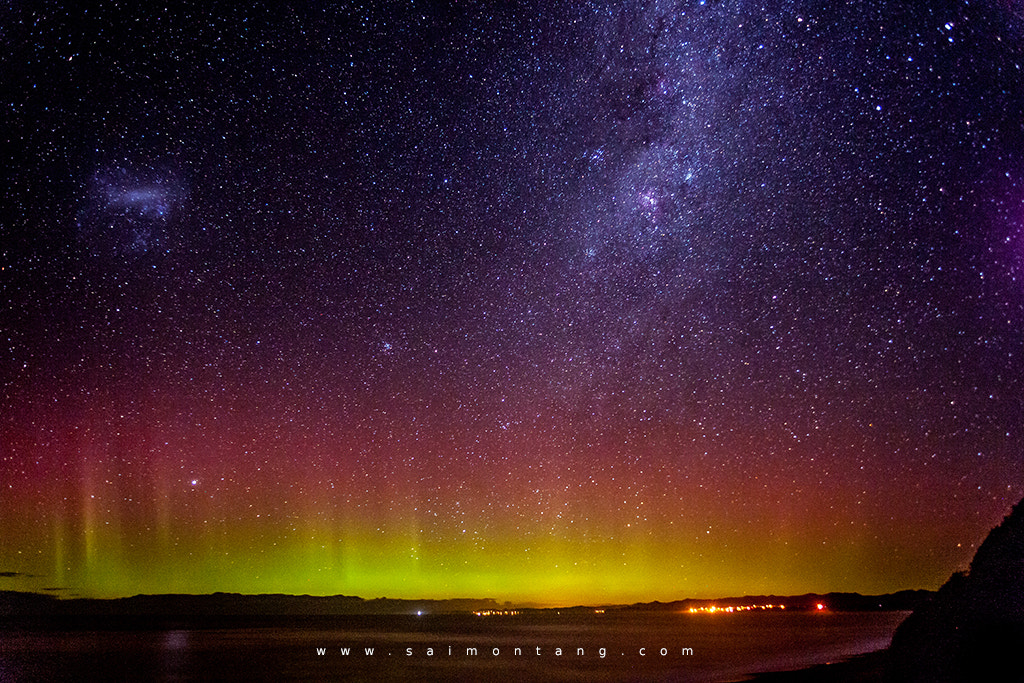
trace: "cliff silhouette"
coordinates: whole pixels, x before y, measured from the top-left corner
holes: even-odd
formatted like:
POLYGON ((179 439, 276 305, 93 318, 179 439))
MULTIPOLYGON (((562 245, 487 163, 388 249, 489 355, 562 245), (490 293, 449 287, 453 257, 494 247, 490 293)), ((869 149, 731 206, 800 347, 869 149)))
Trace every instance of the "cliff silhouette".
POLYGON ((955 573, 930 600, 913 612, 895 631, 889 653, 888 681, 938 683, 967 681, 1024 682, 1024 661, 1020 658, 1024 645, 1024 500, 1021 500, 1000 525, 993 529, 977 551, 967 572, 955 573))

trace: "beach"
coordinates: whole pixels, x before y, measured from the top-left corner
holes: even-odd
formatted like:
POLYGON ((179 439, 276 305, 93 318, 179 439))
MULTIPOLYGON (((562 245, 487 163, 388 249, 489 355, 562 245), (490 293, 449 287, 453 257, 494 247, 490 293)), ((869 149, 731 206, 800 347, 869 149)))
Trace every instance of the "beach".
POLYGON ((842 661, 820 665, 793 671, 769 672, 760 673, 746 679, 752 683, 881 683, 884 679, 888 650, 877 651, 858 655, 842 661))

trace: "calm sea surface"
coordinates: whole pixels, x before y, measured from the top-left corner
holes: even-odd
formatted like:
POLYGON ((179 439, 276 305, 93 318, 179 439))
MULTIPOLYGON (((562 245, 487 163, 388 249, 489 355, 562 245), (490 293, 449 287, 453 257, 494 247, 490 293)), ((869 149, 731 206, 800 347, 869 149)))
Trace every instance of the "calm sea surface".
POLYGON ((445 681, 511 680, 517 683, 528 681, 737 681, 754 672, 789 670, 837 660, 886 647, 906 612, 870 613, 620 614, 556 614, 505 616, 430 616, 344 617, 307 624, 251 628, 158 628, 90 630, 86 628, 55 630, 28 625, 0 630, 0 681, 106 680, 203 681, 304 680, 374 681, 420 680, 445 681))

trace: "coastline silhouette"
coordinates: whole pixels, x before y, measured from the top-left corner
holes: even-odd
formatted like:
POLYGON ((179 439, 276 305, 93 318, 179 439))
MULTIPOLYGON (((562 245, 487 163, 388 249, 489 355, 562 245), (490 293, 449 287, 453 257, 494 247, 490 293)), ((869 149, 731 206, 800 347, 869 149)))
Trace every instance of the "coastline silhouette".
POLYGON ((1024 500, 1020 500, 999 526, 993 529, 978 549, 967 572, 954 573, 933 597, 918 608, 897 628, 889 652, 889 668, 887 680, 893 682, 1024 681, 1024 668, 1021 664, 1020 649, 1024 644, 1024 500))

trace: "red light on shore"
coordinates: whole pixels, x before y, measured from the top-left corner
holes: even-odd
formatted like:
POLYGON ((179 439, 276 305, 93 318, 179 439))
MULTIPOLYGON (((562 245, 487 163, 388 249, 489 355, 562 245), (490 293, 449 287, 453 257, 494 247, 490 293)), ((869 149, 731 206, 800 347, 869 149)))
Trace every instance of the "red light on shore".
POLYGON ((824 610, 825 606, 821 603, 817 603, 816 608, 818 611, 824 610))

